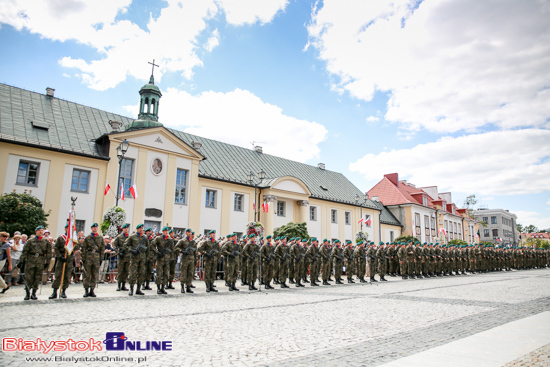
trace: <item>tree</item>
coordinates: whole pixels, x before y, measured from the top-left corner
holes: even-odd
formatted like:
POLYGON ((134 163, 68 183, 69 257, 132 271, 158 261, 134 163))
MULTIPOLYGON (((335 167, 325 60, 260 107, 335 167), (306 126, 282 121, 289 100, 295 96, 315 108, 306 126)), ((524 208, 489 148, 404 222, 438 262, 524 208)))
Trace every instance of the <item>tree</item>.
POLYGON ((288 238, 297 237, 309 240, 310 238, 307 230, 307 226, 305 222, 299 223, 290 222, 274 230, 274 237, 278 237, 285 236, 288 238))
POLYGON ((516 223, 516 227, 518 232, 521 233, 523 233, 524 232, 524 228, 522 224, 518 223, 516 223))
POLYGON ((11 236, 16 231, 30 235, 35 233, 35 228, 41 225, 47 227, 47 219, 51 211, 45 212, 39 199, 32 196, 26 189, 24 193, 19 193, 13 192, 0 195, 0 230, 8 232, 11 236))
POLYGON ((474 193, 465 198, 463 205, 468 209, 468 212, 469 216, 473 218, 473 209, 475 205, 476 205, 478 201, 474 193))
POLYGON ((536 233, 538 232, 538 228, 535 226, 531 224, 525 227, 524 228, 524 232, 529 233, 536 233))
POLYGON ((403 235, 395 239, 395 242, 404 242, 408 243, 409 241, 413 241, 413 243, 419 240, 417 238, 410 235, 403 235))

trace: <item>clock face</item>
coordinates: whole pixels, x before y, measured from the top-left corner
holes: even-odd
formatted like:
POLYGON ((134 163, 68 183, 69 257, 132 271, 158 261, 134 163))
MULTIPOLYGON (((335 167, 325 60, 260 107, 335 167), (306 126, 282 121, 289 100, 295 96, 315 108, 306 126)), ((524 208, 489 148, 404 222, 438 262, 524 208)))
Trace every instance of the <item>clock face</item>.
POLYGON ((158 175, 162 172, 163 166, 163 165, 162 161, 158 158, 157 158, 152 161, 151 168, 152 172, 156 175, 158 175))

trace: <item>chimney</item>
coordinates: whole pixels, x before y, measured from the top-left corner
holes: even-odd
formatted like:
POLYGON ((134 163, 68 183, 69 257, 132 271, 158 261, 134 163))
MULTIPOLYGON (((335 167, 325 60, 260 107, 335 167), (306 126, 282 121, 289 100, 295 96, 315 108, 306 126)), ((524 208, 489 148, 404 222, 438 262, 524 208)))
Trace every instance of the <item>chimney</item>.
POLYGON ((109 120, 109 123, 111 127, 113 132, 116 132, 120 131, 120 128, 122 124, 121 122, 114 120, 109 120))
POLYGON ((202 143, 201 143, 197 141, 192 141, 192 145, 195 150, 199 150, 202 146, 202 143))
POLYGON ((54 97, 54 95, 55 89, 48 87, 46 89, 46 95, 50 97, 54 97))
POLYGON ((377 196, 373 196, 371 199, 376 202, 380 201, 379 200, 379 197, 377 196))
POLYGON ((323 163, 318 163, 318 168, 322 170, 325 170, 325 164, 323 163))
POLYGON ((259 153, 263 153, 263 148, 260 146, 254 146, 254 150, 259 153))
POLYGON ((392 182, 395 186, 399 187, 399 184, 398 173, 393 173, 391 174, 387 174, 383 176, 385 177, 392 182))

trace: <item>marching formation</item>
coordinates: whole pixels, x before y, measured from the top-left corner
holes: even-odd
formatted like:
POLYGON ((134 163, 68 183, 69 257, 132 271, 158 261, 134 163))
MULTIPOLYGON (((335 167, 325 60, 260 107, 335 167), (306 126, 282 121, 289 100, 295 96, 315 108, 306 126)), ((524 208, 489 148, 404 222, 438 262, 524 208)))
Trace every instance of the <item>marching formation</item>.
MULTIPOLYGON (((385 276, 400 276, 405 279, 463 275, 496 271, 506 271, 549 267, 550 250, 521 247, 495 247, 491 245, 450 245, 414 242, 373 243, 360 241, 356 243, 324 240, 265 236, 257 238, 253 233, 238 240, 235 232, 221 239, 216 237, 216 231, 210 231, 205 238, 197 238, 191 229, 186 229, 184 238, 178 239, 170 228, 164 227, 160 235, 154 236, 152 229, 139 224, 133 233, 129 233, 129 224, 125 224, 112 244, 118 258, 117 291, 128 291, 129 296, 144 295, 143 290, 151 290, 149 284, 153 277, 157 287, 157 294, 167 294, 167 289, 172 289, 176 271, 176 264, 179 264, 181 293, 194 293, 192 284, 198 263, 201 269, 207 292, 217 292, 215 284, 217 265, 222 262, 225 283, 230 291, 240 291, 236 284, 240 273, 241 286, 248 286, 248 290, 257 290, 256 284, 264 285, 267 290, 274 289, 273 284, 287 289, 291 283, 297 287, 330 285, 332 280, 337 284, 344 284, 343 273, 349 283, 355 283, 354 275, 360 283, 386 281, 385 276), (375 279, 377 273, 380 280, 375 279)), ((74 263, 74 251, 69 255, 65 249, 67 234, 58 237, 52 248, 44 236, 44 228, 39 226, 24 248, 17 266, 25 273, 26 300, 37 299, 36 293, 44 270, 55 255, 55 279, 52 284, 53 291, 50 299, 57 298, 59 288, 61 298, 67 298, 66 292, 74 263)), ((94 290, 98 281, 99 271, 105 248, 104 238, 98 233, 98 223, 91 225, 91 232, 74 250, 80 250, 83 276, 84 297, 96 297, 94 290)))

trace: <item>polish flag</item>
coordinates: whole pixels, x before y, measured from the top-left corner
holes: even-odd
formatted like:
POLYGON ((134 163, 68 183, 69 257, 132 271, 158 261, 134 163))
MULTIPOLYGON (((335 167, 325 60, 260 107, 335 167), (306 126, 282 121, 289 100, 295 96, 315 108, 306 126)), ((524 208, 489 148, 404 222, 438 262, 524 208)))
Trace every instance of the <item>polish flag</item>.
POLYGON ((361 223, 364 222, 364 218, 362 216, 361 218, 358 222, 359 225, 361 223))
POLYGON ((253 209, 255 212, 256 209, 255 202, 253 202, 253 209))
POLYGON ((121 200, 124 200, 124 188, 123 184, 121 184, 120 189, 121 196, 120 197, 121 200))
POLYGON ((110 186, 106 180, 106 182, 104 194, 105 197, 109 192, 111 187, 110 186))
POLYGON ((131 186, 129 190, 134 199, 138 198, 137 189, 136 184, 135 184, 131 186))
POLYGON ((269 211, 269 206, 270 206, 269 202, 266 202, 265 205, 265 212, 268 213, 269 211))
POLYGON ((443 233, 443 235, 446 235, 447 234, 445 229, 444 228, 440 228, 439 231, 439 233, 443 233))
POLYGON ((371 226, 371 222, 370 215, 369 218, 366 220, 366 224, 369 228, 371 226))

